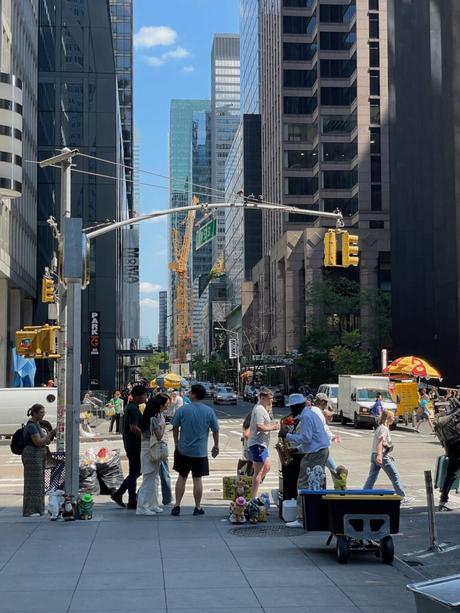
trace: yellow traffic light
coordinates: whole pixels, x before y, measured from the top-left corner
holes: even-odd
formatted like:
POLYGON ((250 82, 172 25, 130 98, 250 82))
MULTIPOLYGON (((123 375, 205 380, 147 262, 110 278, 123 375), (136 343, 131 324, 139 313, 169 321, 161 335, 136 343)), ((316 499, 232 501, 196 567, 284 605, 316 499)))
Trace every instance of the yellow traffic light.
POLYGON ((57 333, 60 328, 59 326, 46 326, 34 326, 26 327, 22 330, 16 332, 16 353, 23 356, 38 359, 59 358, 60 356, 57 352, 57 333))
POLYGON ((342 267, 359 266, 359 244, 358 246, 359 236, 357 235, 349 234, 347 230, 342 233, 342 267))
POLYGON ((56 301, 55 290, 55 286, 53 280, 47 277, 42 277, 42 303, 53 303, 56 301))
POLYGON ((324 267, 333 267, 337 266, 337 249, 336 230, 328 230, 324 236, 324 267))

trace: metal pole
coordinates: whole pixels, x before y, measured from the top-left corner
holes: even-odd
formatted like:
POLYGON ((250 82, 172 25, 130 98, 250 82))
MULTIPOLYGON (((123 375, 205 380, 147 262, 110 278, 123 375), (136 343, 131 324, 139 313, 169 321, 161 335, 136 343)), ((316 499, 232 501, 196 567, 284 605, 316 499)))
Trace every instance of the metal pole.
MULTIPOLYGON (((58 359, 57 372, 58 406, 57 411, 57 451, 65 451, 65 431, 67 399, 66 388, 66 382, 67 362, 66 349, 67 341, 66 337, 67 331, 67 290, 62 278, 60 278, 58 292, 58 325, 61 327, 58 335, 58 353, 61 357, 58 359)), ((61 161, 61 201, 60 232, 63 233, 64 219, 71 216, 71 159, 61 161)), ((59 246, 62 251, 64 238, 62 233, 59 242, 59 246)))
POLYGON ((428 519, 429 539, 430 539, 428 551, 434 551, 439 552, 443 550, 438 541, 437 528, 436 524, 435 511, 433 487, 432 474, 430 470, 424 471, 425 484, 427 500, 428 519))
POLYGON ((68 285, 68 302, 67 307, 68 311, 67 328, 67 403, 66 436, 66 465, 65 488, 66 493, 76 499, 79 491, 79 437, 80 415, 80 374, 81 352, 81 280, 72 280, 68 285))

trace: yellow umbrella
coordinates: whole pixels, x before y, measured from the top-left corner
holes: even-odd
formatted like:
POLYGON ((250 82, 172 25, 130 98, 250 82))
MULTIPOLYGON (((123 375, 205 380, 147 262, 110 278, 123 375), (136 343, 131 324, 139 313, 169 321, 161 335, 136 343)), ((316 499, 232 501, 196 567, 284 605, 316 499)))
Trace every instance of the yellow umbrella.
POLYGON ((175 389, 179 389, 182 385, 183 381, 182 377, 181 377, 175 373, 170 372, 172 373, 168 373, 163 376, 163 385, 167 388, 175 389))
POLYGON ((154 379, 150 381, 149 386, 151 388, 153 388, 157 386, 157 382, 156 379, 154 379))
POLYGON ((428 379, 442 379, 441 375, 437 369, 436 369, 424 359, 414 356, 404 356, 392 361, 390 365, 385 368, 383 372, 387 374, 401 374, 428 379))

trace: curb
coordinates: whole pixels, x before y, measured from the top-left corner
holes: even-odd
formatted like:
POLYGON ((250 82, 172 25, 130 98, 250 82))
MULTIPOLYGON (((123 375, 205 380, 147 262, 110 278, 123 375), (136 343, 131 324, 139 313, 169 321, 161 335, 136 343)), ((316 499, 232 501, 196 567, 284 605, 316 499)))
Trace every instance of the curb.
POLYGON ((411 566, 399 557, 395 555, 393 565, 399 571, 406 577, 411 580, 416 581, 426 581, 428 578, 420 571, 411 566))

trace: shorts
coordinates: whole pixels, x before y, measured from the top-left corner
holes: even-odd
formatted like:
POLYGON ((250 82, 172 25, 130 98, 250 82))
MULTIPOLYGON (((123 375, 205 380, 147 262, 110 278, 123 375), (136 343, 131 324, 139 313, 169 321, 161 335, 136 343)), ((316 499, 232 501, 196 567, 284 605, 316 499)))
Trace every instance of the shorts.
POLYGON ((416 421, 419 422, 424 421, 430 419, 430 414, 425 412, 421 414, 417 413, 416 416, 416 421))
POLYGON ((259 463, 264 463, 268 459, 269 455, 268 448, 262 445, 254 444, 256 445, 251 445, 248 449, 250 459, 254 462, 259 463))
POLYGON ((196 457, 186 456, 182 454, 176 449, 174 453, 174 460, 173 469, 180 474, 180 477, 187 478, 190 472, 192 472, 192 478, 198 478, 209 475, 209 463, 207 457, 196 457))

